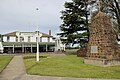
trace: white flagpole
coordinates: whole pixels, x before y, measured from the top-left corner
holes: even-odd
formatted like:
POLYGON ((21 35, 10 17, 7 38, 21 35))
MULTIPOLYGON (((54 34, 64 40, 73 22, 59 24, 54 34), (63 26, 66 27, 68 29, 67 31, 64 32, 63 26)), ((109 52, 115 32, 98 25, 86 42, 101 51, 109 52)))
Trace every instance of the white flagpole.
POLYGON ((37 48, 36 59, 37 63, 39 60, 39 31, 37 31, 37 48))
MULTIPOLYGON (((37 45, 37 49, 36 58, 36 62, 39 62, 39 34, 38 25, 37 27, 37 41, 36 39, 37 45)), ((36 8, 37 11, 40 9, 36 8)))

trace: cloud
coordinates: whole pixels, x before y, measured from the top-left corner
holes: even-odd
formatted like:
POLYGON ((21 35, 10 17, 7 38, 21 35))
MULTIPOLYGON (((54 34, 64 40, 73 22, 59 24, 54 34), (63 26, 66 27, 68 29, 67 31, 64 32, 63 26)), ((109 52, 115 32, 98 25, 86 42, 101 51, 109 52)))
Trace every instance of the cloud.
POLYGON ((40 31, 43 32, 47 33, 50 28, 54 33, 52 34, 56 34, 59 30, 59 26, 61 22, 60 18, 59 18, 61 14, 60 15, 60 11, 64 9, 64 5, 63 7, 65 1, 71 1, 69 0, 0 0, 0 30, 1 30, 0 32, 3 33, 12 31, 16 30, 25 31, 32 31, 36 30, 35 26, 36 27, 38 26, 40 31), (39 9, 37 12, 36 8, 40 8, 39 9))

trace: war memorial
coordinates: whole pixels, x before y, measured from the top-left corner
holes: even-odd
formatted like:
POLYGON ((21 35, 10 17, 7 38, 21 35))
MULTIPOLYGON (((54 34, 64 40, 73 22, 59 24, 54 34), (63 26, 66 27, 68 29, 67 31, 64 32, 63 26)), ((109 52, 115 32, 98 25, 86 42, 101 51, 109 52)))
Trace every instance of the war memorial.
POLYGON ((90 33, 88 45, 87 50, 86 56, 87 56, 84 61, 87 64, 93 64, 99 66, 107 66, 120 65, 120 50, 117 43, 116 36, 115 32, 112 26, 111 18, 104 13, 100 11, 96 14, 96 16, 91 19, 91 24, 89 29, 90 33))

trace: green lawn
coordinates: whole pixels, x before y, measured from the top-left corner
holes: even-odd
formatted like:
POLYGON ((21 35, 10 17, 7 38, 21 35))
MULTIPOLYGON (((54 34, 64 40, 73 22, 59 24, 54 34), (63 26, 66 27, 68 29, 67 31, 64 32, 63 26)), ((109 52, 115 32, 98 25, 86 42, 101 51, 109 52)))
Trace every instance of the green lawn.
MULTIPOLYGON (((77 57, 74 55, 66 55, 68 56, 59 57, 47 58, 43 58, 39 61, 41 62, 35 62, 35 59, 34 58, 28 59, 24 59, 25 64, 28 75, 29 74, 39 75, 44 76, 59 76, 70 77, 85 78, 113 78, 120 79, 120 66, 106 67, 101 67, 85 64, 84 63, 82 58, 77 57)), ((48 54, 47 56, 49 56, 48 54)))
POLYGON ((6 67, 13 57, 14 56, 0 56, 0 72, 2 72, 5 67, 6 67))

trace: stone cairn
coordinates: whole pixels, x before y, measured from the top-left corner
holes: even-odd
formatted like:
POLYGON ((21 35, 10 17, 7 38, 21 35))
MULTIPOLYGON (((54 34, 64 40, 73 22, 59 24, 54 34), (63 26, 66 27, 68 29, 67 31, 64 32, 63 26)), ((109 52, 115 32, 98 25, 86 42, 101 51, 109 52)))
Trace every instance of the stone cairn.
MULTIPOLYGON (((104 13, 100 11, 99 11, 97 15, 93 18, 92 17, 90 29, 90 33, 88 45, 87 52, 87 58, 92 59, 108 59, 106 60, 111 59, 119 59, 119 54, 120 56, 118 49, 117 41, 116 39, 116 35, 114 29, 113 29, 110 17, 109 17, 104 13)), ((86 61, 84 62, 86 63, 90 63, 92 62, 86 61)), ((94 60, 92 63, 94 64, 94 60)))

